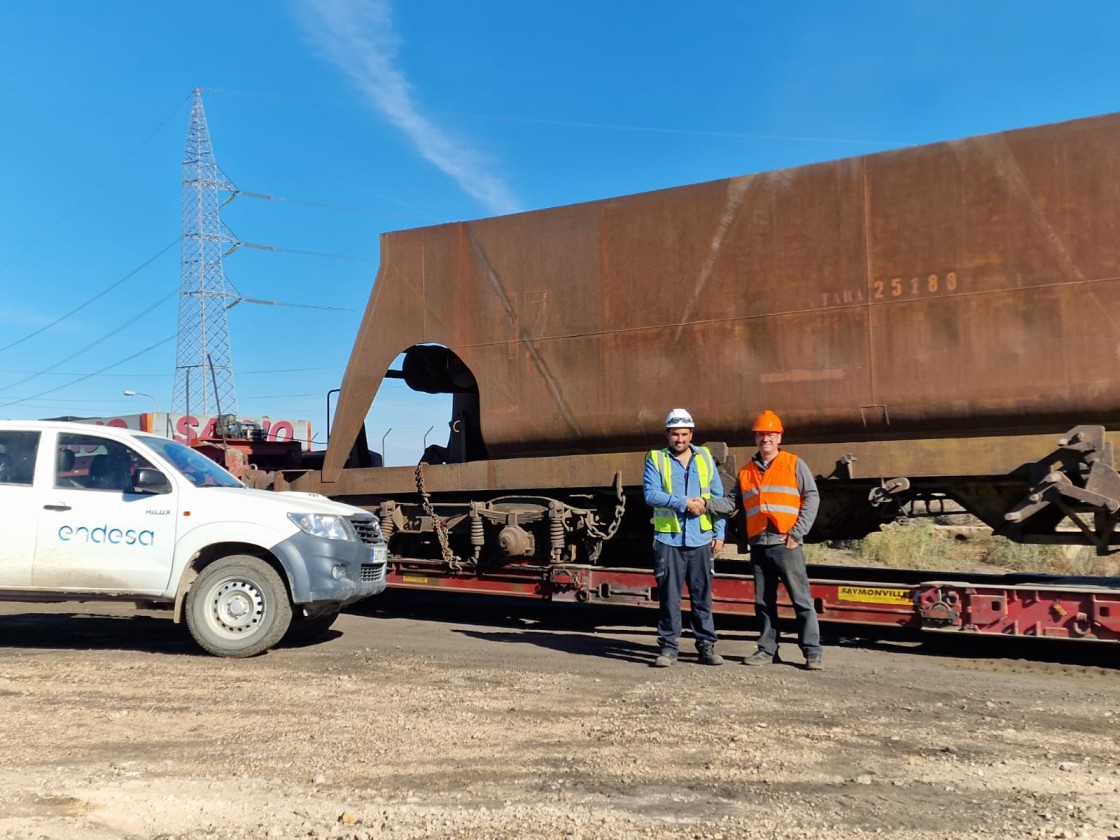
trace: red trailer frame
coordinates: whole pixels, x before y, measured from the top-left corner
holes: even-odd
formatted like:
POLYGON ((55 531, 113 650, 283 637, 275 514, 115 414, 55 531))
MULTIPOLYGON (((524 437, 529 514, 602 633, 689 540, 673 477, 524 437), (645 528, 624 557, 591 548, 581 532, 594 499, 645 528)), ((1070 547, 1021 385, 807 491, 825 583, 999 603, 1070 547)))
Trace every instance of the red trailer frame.
MULTIPOLYGON (((905 573, 892 580, 898 570, 884 569, 878 581, 821 576, 841 572, 841 567, 810 567, 811 590, 818 617, 823 622, 866 627, 889 627, 924 632, 961 632, 1010 637, 1038 637, 1071 640, 1120 642, 1120 588, 1094 579, 1012 575, 959 576, 952 579, 911 581, 905 573)), ((390 557, 389 586, 405 589, 510 596, 564 602, 657 607, 656 586, 651 572, 639 569, 563 564, 546 566, 508 565, 488 570, 469 568, 455 570, 438 561, 390 557)), ((753 576, 717 573, 713 586, 713 611, 729 615, 754 615, 754 589, 753 576)), ((779 613, 792 619, 793 606, 780 588, 779 613)))

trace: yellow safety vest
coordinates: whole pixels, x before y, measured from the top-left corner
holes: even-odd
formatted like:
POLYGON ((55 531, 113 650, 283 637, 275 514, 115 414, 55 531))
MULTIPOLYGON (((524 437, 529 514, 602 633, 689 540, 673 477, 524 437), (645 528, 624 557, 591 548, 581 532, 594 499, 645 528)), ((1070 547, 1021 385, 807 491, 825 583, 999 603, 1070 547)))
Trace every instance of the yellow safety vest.
MULTIPOLYGON (((710 452, 706 447, 697 447, 694 453, 697 458, 698 477, 701 485, 701 498, 711 499, 711 485, 715 470, 714 461, 710 452)), ((654 531, 660 533, 680 533, 682 529, 677 511, 669 508, 654 508, 654 531)), ((651 450, 649 454, 661 476, 663 489, 666 493, 672 493, 671 468, 671 456, 667 449, 651 450)), ((713 529, 712 516, 707 513, 700 515, 700 526, 702 531, 709 531, 713 529)))

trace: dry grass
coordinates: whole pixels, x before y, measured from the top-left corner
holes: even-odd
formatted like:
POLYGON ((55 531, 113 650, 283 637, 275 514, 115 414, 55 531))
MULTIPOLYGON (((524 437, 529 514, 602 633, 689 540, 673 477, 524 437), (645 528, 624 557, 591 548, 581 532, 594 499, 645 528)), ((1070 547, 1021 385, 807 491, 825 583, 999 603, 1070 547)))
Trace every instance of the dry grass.
POLYGON ((810 565, 822 565, 835 564, 835 552, 827 543, 817 543, 811 544, 805 543, 803 547, 805 562, 810 565))
POLYGON ((1033 572, 1046 574, 1080 576, 1120 576, 1120 561, 1114 556, 1098 557, 1093 549, 1085 546, 1028 545, 1014 543, 1002 537, 992 537, 990 550, 986 553, 986 563, 1012 571, 1033 572))
POLYGON ((953 556, 954 540, 949 536, 938 531, 930 520, 904 520, 887 526, 882 530, 856 542, 853 547, 861 560, 869 564, 908 569, 945 570, 956 567, 953 556))
POLYGON ((865 538, 838 546, 814 545, 806 546, 806 559, 809 564, 884 566, 892 568, 937 571, 1023 572, 1067 576, 1120 576, 1120 559, 1117 555, 1100 557, 1089 547, 1021 544, 991 534, 989 530, 975 526, 944 527, 927 518, 895 522, 884 526, 882 530, 865 538))

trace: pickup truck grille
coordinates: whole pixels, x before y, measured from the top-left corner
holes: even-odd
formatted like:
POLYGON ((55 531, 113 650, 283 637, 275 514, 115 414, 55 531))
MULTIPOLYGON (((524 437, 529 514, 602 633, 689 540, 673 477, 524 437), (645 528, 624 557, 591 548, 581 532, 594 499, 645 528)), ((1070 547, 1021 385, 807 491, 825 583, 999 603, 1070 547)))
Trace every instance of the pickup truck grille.
POLYGON ((378 564, 362 564, 361 569, 361 582, 365 583, 372 582, 379 582, 385 577, 387 566, 383 563, 378 564))
POLYGON ((363 543, 370 545, 378 544, 383 542, 378 520, 372 517, 360 517, 354 516, 349 519, 357 534, 363 543))

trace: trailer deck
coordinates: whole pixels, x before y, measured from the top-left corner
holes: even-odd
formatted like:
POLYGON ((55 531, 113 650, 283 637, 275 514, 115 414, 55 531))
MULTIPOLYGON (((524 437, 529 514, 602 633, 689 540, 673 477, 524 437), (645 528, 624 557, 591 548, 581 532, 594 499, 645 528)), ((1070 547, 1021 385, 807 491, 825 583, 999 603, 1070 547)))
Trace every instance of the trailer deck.
MULTIPOLYGON (((907 570, 810 565, 809 574, 816 611, 821 622, 942 633, 959 632, 1015 637, 1120 642, 1120 582, 1113 578, 1062 577, 1025 574, 990 575, 954 573, 945 579, 907 570)), ((657 587, 649 570, 561 563, 547 566, 505 565, 488 570, 471 566, 456 570, 439 561, 390 556, 389 587, 530 598, 550 601, 657 607, 657 587)), ((754 615, 754 577, 717 570, 713 588, 713 611, 727 615, 754 615)), ((783 588, 779 590, 780 614, 791 619, 794 613, 783 588)))

